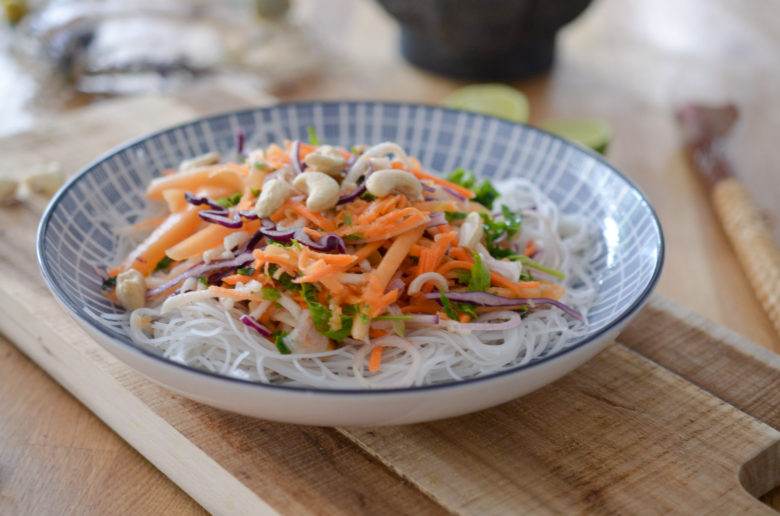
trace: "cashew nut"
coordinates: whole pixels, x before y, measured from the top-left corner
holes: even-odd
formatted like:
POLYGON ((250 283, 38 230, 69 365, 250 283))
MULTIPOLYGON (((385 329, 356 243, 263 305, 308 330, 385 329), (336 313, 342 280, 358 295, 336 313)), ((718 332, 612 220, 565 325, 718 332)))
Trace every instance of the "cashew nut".
POLYGON ((120 304, 128 310, 133 310, 145 306, 146 288, 145 279, 141 273, 134 269, 130 269, 117 275, 115 293, 120 304))
POLYGON ((263 184, 261 192, 255 206, 255 210, 259 217, 263 218, 268 217, 280 208, 290 195, 291 191, 287 183, 279 179, 271 179, 263 184))
POLYGON ((306 156, 304 161, 311 169, 325 173, 331 176, 340 176, 344 170, 347 162, 338 150, 331 146, 324 145, 318 148, 306 156))
POLYGON ((395 193, 399 193, 404 195, 413 201, 422 200, 422 187, 420 181, 412 174, 403 170, 389 169, 377 171, 370 175, 366 181, 366 187, 368 192, 378 197, 383 197, 395 193))
POLYGON ((458 238, 460 245, 474 251, 476 247, 480 242, 484 234, 483 224, 482 219, 478 212, 471 212, 466 217, 460 227, 458 238))
POLYGON ((179 168, 180 172, 203 166, 212 165, 219 163, 221 156, 218 152, 209 152, 181 162, 179 168))
POLYGON ((336 180, 324 173, 315 171, 311 172, 305 172, 296 176, 293 182, 293 187, 309 195, 308 196, 306 205, 309 210, 316 212, 320 212, 336 206, 339 198, 339 193, 340 187, 336 180))

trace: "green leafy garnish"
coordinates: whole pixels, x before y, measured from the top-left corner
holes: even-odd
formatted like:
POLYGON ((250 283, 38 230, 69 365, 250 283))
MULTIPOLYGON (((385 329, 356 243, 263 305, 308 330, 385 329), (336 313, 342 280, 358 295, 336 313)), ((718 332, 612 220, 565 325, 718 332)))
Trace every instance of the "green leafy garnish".
POLYGON ((301 286, 304 300, 308 305, 314 326, 317 331, 323 335, 337 342, 339 342, 350 335, 354 317, 343 313, 340 317, 341 321, 341 328, 338 330, 333 330, 329 324, 333 314, 329 309, 317 301, 316 297, 317 291, 316 287, 309 283, 303 283, 301 286))
POLYGON ((275 345, 281 354, 291 354, 291 350, 289 348, 284 342, 284 337, 290 333, 286 331, 278 330, 272 333, 271 337, 274 339, 275 345))
POLYGON ((343 239, 348 240, 363 240, 364 236, 358 233, 355 234, 343 235, 343 239))
POLYGON ((317 146, 321 143, 319 143, 319 139, 313 126, 308 126, 307 130, 309 137, 309 143, 312 145, 317 146))
POLYGON ((112 288, 116 287, 116 276, 109 276, 103 280, 101 285, 103 290, 108 290, 112 288))
POLYGON ((263 299, 271 301, 276 301, 281 298, 281 294, 278 289, 270 286, 263 286, 262 289, 262 295, 263 299))
POLYGON ((476 184, 477 179, 475 175, 472 171, 459 167, 453 171, 447 176, 447 180, 451 182, 464 187, 470 189, 476 184))
POLYGON ((477 318, 478 316, 473 305, 467 303, 457 302, 453 304, 457 310, 466 314, 472 317, 472 319, 477 318))
POLYGON ((456 269, 458 275, 457 282, 463 285, 468 285, 471 280, 471 273, 469 270, 461 269, 456 269))
POLYGON ((154 269, 154 273, 155 272, 166 270, 169 268, 173 260, 169 257, 165 256, 157 263, 154 269))
POLYGON ((220 198, 215 201, 222 207, 228 208, 232 207, 236 205, 240 202, 242 196, 240 192, 236 192, 236 193, 228 197, 220 198))
POLYGON ((277 281, 286 289, 292 291, 298 291, 301 287, 301 285, 293 281, 294 278, 289 274, 287 272, 283 272, 277 281))
POLYGON ((374 318, 374 320, 381 321, 385 320, 396 321, 400 321, 411 320, 413 316, 409 315, 385 315, 374 318))
POLYGON ((206 276, 200 276, 198 279, 198 283, 199 283, 205 286, 209 286, 208 280, 207 280, 206 276))
POLYGON ((519 213, 515 213, 508 209, 506 206, 502 205, 501 210, 505 220, 499 221, 494 219, 487 213, 479 213, 483 220, 483 225, 486 241, 486 247, 491 256, 498 258, 509 258, 518 255, 510 249, 498 246, 496 242, 510 238, 518 232, 521 226, 521 217, 519 213))
POLYGON ((346 226, 350 226, 352 225, 351 216, 350 214, 346 214, 345 219, 345 224, 346 226))
POLYGON ((564 279, 565 275, 563 272, 547 267, 536 262, 527 256, 523 255, 516 255, 509 258, 514 261, 519 261, 525 266, 533 268, 549 274, 554 276, 560 279, 564 279))
POLYGON ((377 199, 377 197, 367 191, 363 192, 360 196, 360 200, 361 199, 368 201, 373 201, 377 199))
POLYGON ((250 191, 254 197, 259 197, 260 191, 259 189, 251 189, 250 191))
POLYGON ((269 167, 267 164, 259 162, 255 162, 257 163, 254 163, 254 167, 260 170, 264 171, 269 169, 269 167))
POLYGON ((254 275, 255 271, 256 270, 252 267, 241 267, 243 268, 238 268, 235 272, 240 275, 250 276, 254 275))
POLYGON ((478 202, 489 209, 492 209, 494 201, 499 197, 499 193, 488 180, 484 180, 477 189, 473 190, 476 194, 472 201, 478 202))
POLYGON ((445 211, 444 214, 445 214, 445 218, 447 222, 451 222, 464 219, 468 216, 468 213, 462 212, 445 211))
POLYGON ((486 291, 490 287, 491 279, 489 268, 484 263, 481 257, 478 253, 472 252, 472 255, 474 259, 474 264, 470 272, 470 279, 467 287, 467 291, 486 291))
POLYGON ((440 288, 440 299, 444 310, 446 315, 451 319, 457 321, 459 320, 459 318, 456 311, 452 305, 451 301, 445 296, 444 290, 440 288))

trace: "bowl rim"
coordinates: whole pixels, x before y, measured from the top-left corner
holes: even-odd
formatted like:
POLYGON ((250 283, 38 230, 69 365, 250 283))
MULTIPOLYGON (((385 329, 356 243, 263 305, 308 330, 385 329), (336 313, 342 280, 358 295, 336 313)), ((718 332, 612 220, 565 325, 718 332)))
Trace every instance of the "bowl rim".
POLYGON ((601 155, 590 149, 528 124, 519 123, 498 117, 449 108, 433 104, 374 100, 314 100, 298 102, 285 102, 230 111, 199 117, 133 138, 109 150, 90 162, 70 178, 49 202, 39 223, 36 236, 36 254, 38 264, 45 282, 60 303, 74 316, 107 338, 131 351, 169 366, 177 367, 183 372, 206 376, 209 380, 227 381, 237 387, 271 389, 282 393, 325 396, 338 395, 364 396, 414 394, 456 388, 494 380, 525 371, 569 354, 595 342, 631 318, 645 304, 658 282, 665 260, 665 241, 660 221, 655 210, 642 190, 629 178, 612 165, 601 155), (498 120, 507 124, 521 126, 532 132, 541 133, 590 156, 622 180, 639 195, 640 200, 647 208, 656 229, 658 252, 653 274, 639 296, 615 318, 602 328, 573 345, 558 352, 528 363, 482 376, 467 378, 459 381, 417 386, 368 389, 328 389, 312 387, 263 383, 219 374, 175 362, 153 352, 116 338, 72 307, 53 275, 44 257, 45 242, 50 220, 61 199, 79 180, 93 169, 113 156, 143 142, 191 125, 219 118, 236 117, 242 114, 279 109, 292 106, 345 105, 407 106, 458 113, 466 112, 476 117, 498 120))

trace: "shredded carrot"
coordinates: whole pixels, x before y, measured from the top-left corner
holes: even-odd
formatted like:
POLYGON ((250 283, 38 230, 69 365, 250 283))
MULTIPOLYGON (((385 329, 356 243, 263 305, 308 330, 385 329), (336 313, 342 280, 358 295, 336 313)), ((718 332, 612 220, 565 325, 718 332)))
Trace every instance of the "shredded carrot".
MULTIPOLYGON (((380 369, 383 350, 383 346, 376 346, 371 350, 368 369, 372 372, 376 372, 380 369)), ((371 330, 374 331, 383 331, 381 330, 371 330)), ((387 331, 382 333, 387 334, 387 331)), ((371 334, 371 332, 368 333, 371 334)))
POLYGON ((326 231, 330 232, 336 229, 335 223, 329 219, 309 210, 303 203, 290 201, 288 200, 282 208, 286 206, 312 222, 326 231))
POLYGON ((262 297, 246 292, 240 291, 233 289, 211 285, 207 290, 222 297, 229 297, 237 299, 245 300, 254 301, 259 303, 265 301, 262 297))
POLYGON ((475 193, 468 189, 437 176, 418 170, 408 170, 412 173, 419 179, 424 180, 429 180, 435 183, 452 189, 468 199, 474 198, 475 193))

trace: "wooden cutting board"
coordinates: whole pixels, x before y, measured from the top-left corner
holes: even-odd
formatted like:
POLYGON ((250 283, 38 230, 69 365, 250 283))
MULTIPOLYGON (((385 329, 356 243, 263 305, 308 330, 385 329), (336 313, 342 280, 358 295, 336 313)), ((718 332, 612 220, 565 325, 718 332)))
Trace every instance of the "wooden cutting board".
MULTIPOLYGON (((162 389, 123 365, 87 337, 60 309, 40 278, 34 256, 35 230, 44 202, 32 196, 27 202, 5 209, 0 246, 0 331, 209 511, 222 514, 385 514, 496 514, 519 513, 546 514, 602 513, 607 514, 678 512, 715 514, 774 513, 756 498, 780 483, 780 358, 664 299, 656 296, 612 346, 572 374, 524 398, 476 414, 425 424, 385 428, 327 428, 301 427, 256 420, 203 406, 162 389)), ((186 102, 146 98, 104 105, 58 122, 43 131, 0 141, 4 165, 34 166, 34 160, 55 159, 70 173, 109 147, 140 132, 181 121, 201 112, 186 102), (113 121, 129 112, 137 123, 117 128, 113 121), (85 130, 96 138, 84 140, 85 130)))

